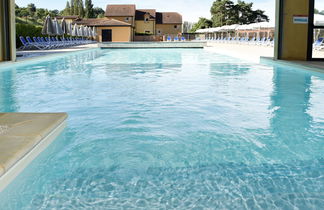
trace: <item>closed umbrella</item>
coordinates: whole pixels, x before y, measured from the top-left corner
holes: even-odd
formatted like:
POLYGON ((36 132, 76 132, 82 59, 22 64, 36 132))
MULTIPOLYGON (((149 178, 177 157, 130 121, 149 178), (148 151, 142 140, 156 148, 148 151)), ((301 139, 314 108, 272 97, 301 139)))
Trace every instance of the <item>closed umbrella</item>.
POLYGON ((79 34, 79 36, 82 37, 84 37, 84 27, 82 24, 79 28, 79 32, 78 30, 79 34))
POLYGON ((55 35, 55 29, 52 21, 50 16, 49 15, 47 16, 46 17, 42 30, 42 34, 47 35, 55 35))
POLYGON ((93 33, 91 27, 88 27, 88 31, 89 37, 93 37, 93 33))
POLYGON ((88 29, 88 37, 91 37, 89 38, 93 37, 91 28, 89 26, 88 29))
POLYGON ((68 34, 69 32, 69 30, 67 22, 66 23, 65 18, 63 18, 61 24, 61 28, 64 34, 68 34))
POLYGON ((75 37, 79 36, 79 33, 77 24, 74 24, 73 29, 71 35, 73 36, 77 36, 75 37))
POLYGON ((72 24, 71 23, 67 23, 67 33, 68 35, 72 35, 72 24))
POLYGON ((53 22, 54 27, 55 31, 55 35, 56 35, 60 36, 64 34, 64 33, 61 26, 57 20, 56 17, 53 22))
POLYGON ((93 32, 93 36, 96 37, 97 36, 96 29, 94 26, 92 30, 93 32))
POLYGON ((89 37, 89 35, 88 26, 85 26, 84 29, 85 35, 84 33, 85 37, 89 37))

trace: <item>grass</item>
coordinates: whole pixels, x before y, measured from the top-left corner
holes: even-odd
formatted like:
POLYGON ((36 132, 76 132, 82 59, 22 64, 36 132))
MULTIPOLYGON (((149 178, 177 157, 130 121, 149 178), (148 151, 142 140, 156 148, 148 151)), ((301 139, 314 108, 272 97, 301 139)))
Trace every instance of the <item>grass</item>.
POLYGON ((16 17, 16 23, 23 24, 28 24, 36 26, 42 26, 43 22, 42 20, 36 20, 28 17, 26 22, 26 18, 16 17))

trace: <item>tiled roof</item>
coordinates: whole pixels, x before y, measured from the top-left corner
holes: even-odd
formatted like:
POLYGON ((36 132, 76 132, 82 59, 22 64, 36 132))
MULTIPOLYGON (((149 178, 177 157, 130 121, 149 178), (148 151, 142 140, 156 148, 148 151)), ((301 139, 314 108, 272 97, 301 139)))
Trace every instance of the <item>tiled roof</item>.
POLYGON ((107 17, 120 16, 129 16, 133 17, 135 16, 136 6, 132 4, 130 5, 107 5, 106 10, 105 16, 107 17))
POLYGON ((125 22, 113 19, 101 18, 102 19, 93 18, 89 18, 91 19, 86 19, 74 21, 73 24, 83 25, 90 26, 124 26, 131 26, 131 24, 125 23, 125 22))
POLYGON ((159 24, 182 24, 182 17, 179 13, 175 12, 165 12, 159 13, 160 12, 156 13, 156 23, 159 24))
POLYGON ((155 19, 156 17, 156 10, 154 9, 139 9, 141 10, 136 10, 135 20, 144 20, 144 18, 145 14, 149 14, 150 15, 150 19, 155 19))
POLYGON ((60 19, 64 19, 62 18, 69 19, 79 19, 79 16, 75 15, 70 15, 72 16, 58 16, 55 18, 60 19))

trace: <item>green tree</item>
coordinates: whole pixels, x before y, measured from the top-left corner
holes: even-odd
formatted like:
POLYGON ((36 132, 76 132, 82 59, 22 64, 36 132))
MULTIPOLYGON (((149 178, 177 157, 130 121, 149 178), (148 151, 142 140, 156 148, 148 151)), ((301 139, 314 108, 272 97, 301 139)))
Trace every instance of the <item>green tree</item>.
POLYGON ((74 10, 73 15, 79 15, 79 0, 74 0, 74 8, 73 6, 74 10))
POLYGON ((215 27, 220 27, 220 26, 233 24, 236 22, 232 20, 235 16, 235 9, 234 4, 232 1, 228 0, 215 0, 213 4, 210 11, 212 15, 212 20, 214 28, 215 27))
POLYGON ((211 12, 213 24, 214 27, 219 27, 224 25, 239 24, 248 24, 252 23, 265 21, 269 21, 269 20, 268 16, 264 14, 264 11, 257 9, 259 10, 253 10, 253 3, 245 3, 244 1, 238 0, 237 4, 234 4, 233 1, 229 0, 215 0, 211 8, 211 12))
POLYGON ((92 0, 85 0, 85 17, 88 18, 93 18, 95 17, 94 14, 92 0))
POLYGON ((94 7, 93 10, 94 15, 92 16, 99 18, 105 17, 104 16, 105 12, 102 8, 98 7, 94 7))
POLYGON ((71 8, 70 3, 71 2, 67 1, 66 6, 62 13, 65 15, 71 15, 71 8))
POLYGON ((71 0, 70 3, 70 15, 74 15, 74 7, 75 3, 74 0, 71 0))
POLYGON ((27 6, 28 12, 29 10, 29 15, 30 17, 34 17, 36 11, 36 7, 35 4, 31 3, 32 4, 28 4, 27 6))
POLYGON ((84 13, 85 13, 84 9, 83 0, 79 0, 78 3, 79 1, 79 10, 78 14, 82 19, 84 17, 84 13))
POLYGON ((48 14, 52 17, 55 17, 59 15, 59 10, 51 10, 49 12, 48 10, 48 14))
POLYGON ((21 8, 19 15, 19 17, 24 17, 27 24, 28 18, 28 16, 30 16, 29 10, 26 8, 21 8))
POLYGON ((20 17, 20 14, 21 8, 19 8, 19 7, 16 3, 15 8, 15 15, 19 17, 20 17))
POLYGON ((324 15, 324 10, 320 11, 320 10, 315 8, 314 10, 314 14, 317 14, 324 15))
POLYGON ((194 32, 199 29, 209 28, 212 27, 213 23, 211 20, 201 17, 200 17, 198 22, 192 26, 192 30, 191 28, 190 32, 194 32))
POLYGON ((44 19, 46 16, 46 10, 42 8, 38 8, 40 9, 37 9, 35 15, 37 19, 44 19))

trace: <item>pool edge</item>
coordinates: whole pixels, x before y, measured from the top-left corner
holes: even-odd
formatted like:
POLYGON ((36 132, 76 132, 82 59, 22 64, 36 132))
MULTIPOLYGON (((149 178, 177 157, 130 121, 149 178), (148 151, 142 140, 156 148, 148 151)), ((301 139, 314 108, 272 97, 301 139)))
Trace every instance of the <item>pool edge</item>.
POLYGON ((292 61, 284 60, 274 60, 274 58, 272 57, 267 57, 261 56, 260 58, 260 62, 261 64, 274 65, 272 64, 283 66, 289 66, 293 68, 297 68, 309 71, 320 73, 324 73, 324 66, 321 68, 317 66, 311 66, 309 62, 308 64, 309 61, 298 61, 290 60, 292 61))
POLYGON ((62 122, 53 130, 46 136, 40 140, 38 144, 27 153, 19 160, 7 171, 0 177, 0 192, 2 192, 19 174, 42 152, 59 136, 66 127, 67 125, 66 119, 62 122))

